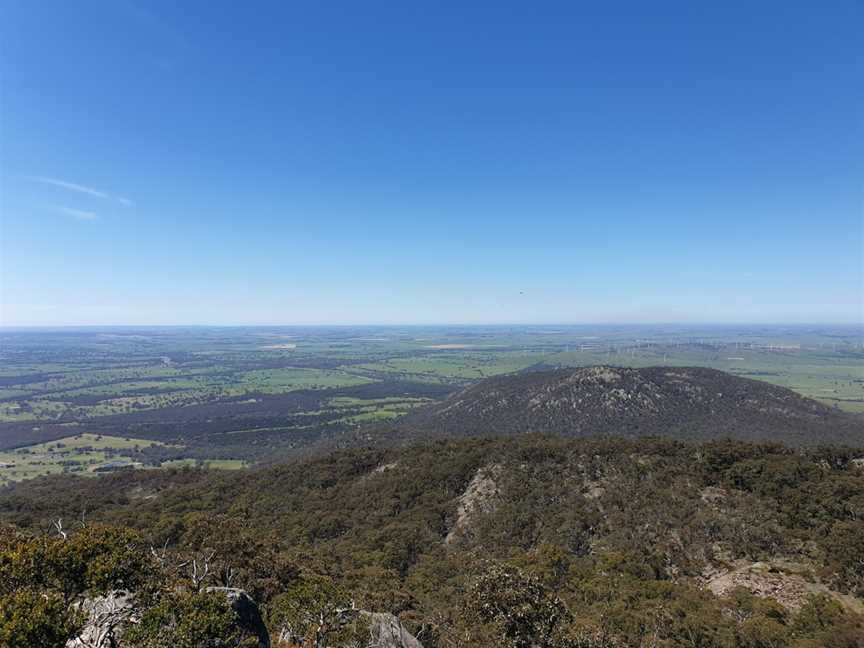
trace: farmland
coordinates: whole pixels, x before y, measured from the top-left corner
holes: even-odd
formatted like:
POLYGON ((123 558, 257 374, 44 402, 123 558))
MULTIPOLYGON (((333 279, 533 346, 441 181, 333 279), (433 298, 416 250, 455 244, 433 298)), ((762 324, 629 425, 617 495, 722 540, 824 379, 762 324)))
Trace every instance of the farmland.
POLYGON ((134 458, 142 446, 159 445, 158 442, 127 438, 102 436, 85 433, 48 442, 0 452, 0 482, 17 481, 43 475, 58 473, 87 473, 94 474, 109 468, 113 469, 125 466, 141 466, 134 458))
POLYGON ((408 411, 489 376, 544 368, 604 364, 631 366, 672 365, 707 366, 780 385, 849 412, 864 414, 864 353, 861 331, 850 327, 498 326, 494 327, 435 327, 113 328, 109 329, 5 330, 0 334, 0 450, 17 455, 0 459, 0 478, 19 479, 50 472, 94 469, 122 452, 127 463, 154 466, 196 464, 235 468, 313 449, 323 442, 338 445, 352 441, 369 426, 389 426, 408 411), (66 448, 44 446, 61 440, 66 448), (88 450, 75 450, 83 438, 88 450))

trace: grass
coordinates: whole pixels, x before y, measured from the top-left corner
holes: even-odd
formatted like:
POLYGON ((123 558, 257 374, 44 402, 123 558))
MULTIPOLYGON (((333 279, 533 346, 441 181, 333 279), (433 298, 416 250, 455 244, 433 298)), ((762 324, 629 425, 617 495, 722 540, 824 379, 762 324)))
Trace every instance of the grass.
POLYGON ((360 385, 373 381, 369 378, 348 373, 344 371, 289 367, 280 369, 268 370, 254 370, 238 374, 237 379, 244 388, 249 391, 258 391, 266 393, 281 393, 303 389, 322 389, 360 385))
POLYGON ((388 397, 376 399, 363 399, 348 397, 336 397, 326 402, 329 407, 336 410, 346 410, 349 414, 336 420, 335 422, 346 423, 357 425, 368 423, 383 422, 399 418, 415 407, 425 404, 430 399, 418 398, 410 398, 388 397))
POLYGON ((491 354, 487 352, 475 353, 465 350, 431 355, 392 359, 385 362, 362 364, 356 367, 366 371, 396 374, 409 379, 437 382, 446 382, 450 380, 477 380, 490 376, 518 371, 542 360, 542 354, 499 353, 491 354))
POLYGON ((66 472, 92 474, 99 468, 111 462, 118 462, 130 465, 139 465, 131 457, 117 455, 113 452, 118 450, 131 451, 153 445, 165 445, 149 440, 104 436, 85 433, 53 441, 33 445, 0 453, 0 483, 12 482, 44 475, 66 472))
POLYGON ((429 402, 429 399, 408 397, 388 397, 373 399, 364 399, 352 397, 336 397, 328 400, 327 404, 332 408, 375 406, 399 405, 404 404, 414 406, 429 402))
POLYGON ((355 424, 359 424, 375 422, 382 422, 399 418, 405 414, 408 410, 382 409, 376 409, 374 410, 353 415, 338 420, 341 422, 346 422, 355 424))
POLYGON ((199 460, 195 459, 177 459, 163 462, 160 467, 165 468, 194 467, 202 467, 207 469, 226 470, 238 470, 248 467, 248 462, 242 460, 228 459, 199 460))
MULTIPOLYGON (((134 458, 135 451, 150 446, 165 446, 166 444, 148 440, 83 433, 54 441, 32 445, 0 453, 0 485, 51 474, 70 473, 85 475, 96 475, 102 467, 115 464, 142 467, 134 458), (115 454, 121 451, 131 451, 132 456, 115 454)), ((248 467, 248 462, 237 459, 214 459, 210 460, 178 459, 162 462, 161 467, 199 466, 210 469, 232 470, 248 467)))

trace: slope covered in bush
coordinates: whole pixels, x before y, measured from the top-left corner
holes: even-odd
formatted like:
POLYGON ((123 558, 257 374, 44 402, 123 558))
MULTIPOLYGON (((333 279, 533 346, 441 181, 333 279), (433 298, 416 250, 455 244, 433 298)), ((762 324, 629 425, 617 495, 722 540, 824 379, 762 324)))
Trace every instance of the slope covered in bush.
POLYGON ((120 473, 96 479, 51 478, 18 485, 0 497, 0 516, 30 534, 49 529, 55 518, 78 519, 133 528, 145 547, 164 548, 188 580, 189 560, 209 556, 208 586, 242 587, 270 614, 268 606, 295 591, 298 579, 326 579, 358 608, 393 613, 427 646, 496 645, 522 633, 537 645, 637 645, 643 641, 662 646, 858 645, 864 589, 864 474, 855 461, 857 451, 826 448, 798 451, 777 445, 722 441, 694 444, 655 439, 566 439, 528 436, 517 439, 444 441, 400 449, 357 449, 249 473, 214 475, 194 470, 120 473), (541 609, 562 609, 553 631, 541 617, 517 633, 499 613, 484 612, 480 598, 496 596, 495 578, 525 580, 526 603, 507 598, 488 604, 499 610, 535 602, 541 609), (488 480, 479 499, 466 503, 465 494, 479 473, 488 480), (557 644, 537 640, 545 632, 557 644))

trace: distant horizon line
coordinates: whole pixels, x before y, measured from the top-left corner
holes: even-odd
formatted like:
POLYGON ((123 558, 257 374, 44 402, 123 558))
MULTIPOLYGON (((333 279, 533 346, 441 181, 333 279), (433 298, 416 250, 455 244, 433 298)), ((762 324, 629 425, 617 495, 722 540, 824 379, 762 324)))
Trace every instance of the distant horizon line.
POLYGON ((671 320, 638 322, 630 321, 562 322, 483 322, 467 323, 463 322, 441 323, 430 322, 426 323, 317 323, 265 324, 260 323, 212 324, 192 323, 158 324, 145 323, 103 324, 0 324, 0 330, 29 329, 83 329, 128 328, 314 328, 377 328, 454 327, 561 327, 608 326, 719 326, 729 327, 742 326, 795 327, 851 327, 864 329, 864 321, 815 321, 785 322, 759 321, 680 321, 671 320))

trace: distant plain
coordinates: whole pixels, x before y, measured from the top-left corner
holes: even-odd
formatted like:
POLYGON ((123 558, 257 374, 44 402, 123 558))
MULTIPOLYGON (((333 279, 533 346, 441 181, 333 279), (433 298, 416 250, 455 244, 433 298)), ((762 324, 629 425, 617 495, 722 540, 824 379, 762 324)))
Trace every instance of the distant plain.
POLYGON ((545 368, 604 364, 639 367, 655 365, 706 366, 790 388, 801 394, 851 413, 864 414, 864 349, 861 330, 852 327, 668 326, 594 326, 165 328, 5 329, 0 338, 0 483, 56 472, 92 473, 129 466, 202 465, 217 468, 239 468, 359 435, 368 427, 390 425, 408 411, 488 376, 545 368))

